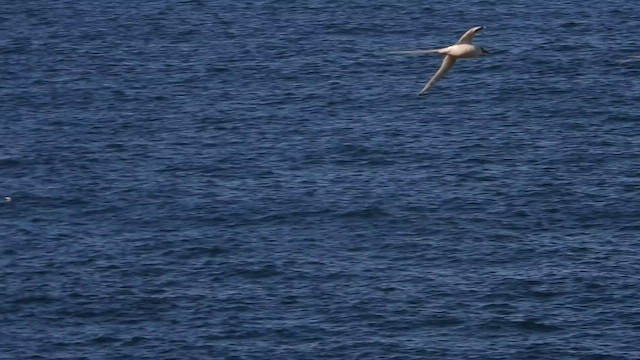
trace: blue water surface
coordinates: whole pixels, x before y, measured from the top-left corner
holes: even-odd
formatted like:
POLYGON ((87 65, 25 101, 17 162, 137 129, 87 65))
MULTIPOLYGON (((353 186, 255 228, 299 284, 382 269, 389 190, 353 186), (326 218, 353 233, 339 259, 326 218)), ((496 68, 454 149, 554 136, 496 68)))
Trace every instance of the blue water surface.
POLYGON ((0 196, 0 257, 0 359, 583 359, 630 360, 640 358, 640 156, 640 42, 637 37, 640 3, 629 1, 363 1, 98 0, 0 1, 0 196), (424 98, 415 95, 440 65, 441 57, 392 55, 388 51, 436 48, 452 45, 470 26, 487 26, 474 40, 493 54, 459 62, 424 98))

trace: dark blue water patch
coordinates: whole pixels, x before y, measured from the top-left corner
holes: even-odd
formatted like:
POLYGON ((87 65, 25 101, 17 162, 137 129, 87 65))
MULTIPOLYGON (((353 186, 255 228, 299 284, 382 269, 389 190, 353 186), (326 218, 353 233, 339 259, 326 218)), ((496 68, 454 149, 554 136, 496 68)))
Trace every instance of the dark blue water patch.
POLYGON ((637 298, 638 178, 635 151, 638 143, 636 62, 618 63, 636 54, 625 34, 632 32, 636 4, 619 2, 579 8, 567 3, 496 5, 487 1, 471 1, 462 9, 445 2, 392 4, 362 2, 327 4, 272 1, 250 4, 164 1, 142 6, 114 2, 62 3, 41 6, 31 2, 1 5, 0 85, 0 188, 12 201, 0 203, 2 322, 0 345, 7 358, 307 358, 634 359, 637 352, 633 339, 640 322, 633 306, 637 298), (441 58, 388 56, 387 51, 448 46, 474 25, 488 26, 475 40, 495 55, 459 62, 426 98, 414 95, 440 64, 441 58))

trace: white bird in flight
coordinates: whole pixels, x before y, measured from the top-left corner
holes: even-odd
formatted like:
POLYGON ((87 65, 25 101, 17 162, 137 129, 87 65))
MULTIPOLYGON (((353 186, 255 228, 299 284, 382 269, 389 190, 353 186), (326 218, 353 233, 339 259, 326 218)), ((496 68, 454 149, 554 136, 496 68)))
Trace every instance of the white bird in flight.
POLYGON ((448 47, 439 49, 423 50, 400 51, 392 52, 394 54, 427 54, 431 53, 440 54, 444 54, 445 56, 439 69, 421 90, 418 95, 423 95, 441 79, 451 68, 455 63, 457 59, 462 59, 473 58, 488 54, 488 51, 479 46, 472 43, 472 39, 476 33, 484 29, 484 26, 478 26, 470 29, 459 39, 457 43, 448 47))

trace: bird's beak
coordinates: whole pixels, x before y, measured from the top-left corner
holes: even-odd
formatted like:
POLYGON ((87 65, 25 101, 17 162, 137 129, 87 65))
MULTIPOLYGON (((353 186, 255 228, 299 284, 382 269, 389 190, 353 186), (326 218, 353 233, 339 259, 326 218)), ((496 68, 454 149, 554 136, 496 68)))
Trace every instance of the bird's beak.
POLYGON ((491 54, 490 52, 485 49, 482 49, 482 54, 485 55, 491 54))

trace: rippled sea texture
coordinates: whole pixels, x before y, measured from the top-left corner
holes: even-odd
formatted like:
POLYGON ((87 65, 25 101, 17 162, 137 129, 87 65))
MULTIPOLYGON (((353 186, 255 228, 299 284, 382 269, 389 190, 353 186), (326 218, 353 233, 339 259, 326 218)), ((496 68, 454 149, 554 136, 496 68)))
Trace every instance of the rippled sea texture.
POLYGON ((584 2, 570 1, 286 1, 0 1, 0 192, 12 200, 0 203, 0 359, 638 359, 640 255, 640 61, 619 62, 640 54, 637 30, 640 5, 631 1, 584 2), (494 55, 461 62, 424 98, 415 95, 440 64, 439 56, 389 56, 388 51, 447 46, 476 24, 488 27, 474 40, 494 55))

